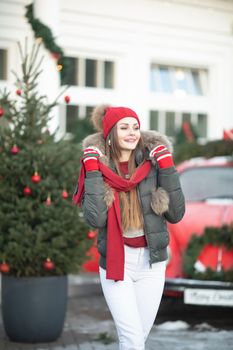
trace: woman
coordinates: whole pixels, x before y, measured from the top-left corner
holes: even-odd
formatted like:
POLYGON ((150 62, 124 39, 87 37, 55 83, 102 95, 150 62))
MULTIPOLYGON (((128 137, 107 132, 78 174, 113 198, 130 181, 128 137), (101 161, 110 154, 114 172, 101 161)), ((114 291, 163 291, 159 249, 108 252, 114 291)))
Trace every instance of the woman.
POLYGON ((171 147, 167 138, 156 132, 151 131, 145 132, 140 131, 140 121, 136 113, 129 108, 119 107, 99 106, 93 111, 92 118, 93 123, 98 133, 88 136, 83 142, 83 151, 82 164, 77 190, 73 198, 75 203, 82 206, 86 221, 93 227, 98 228, 98 250, 100 254, 100 279, 104 295, 116 325, 119 341, 119 350, 145 350, 145 342, 153 324, 159 307, 164 286, 167 255, 167 246, 169 242, 169 237, 166 225, 166 220, 174 224, 181 220, 185 212, 184 199, 179 180, 170 151, 171 147))

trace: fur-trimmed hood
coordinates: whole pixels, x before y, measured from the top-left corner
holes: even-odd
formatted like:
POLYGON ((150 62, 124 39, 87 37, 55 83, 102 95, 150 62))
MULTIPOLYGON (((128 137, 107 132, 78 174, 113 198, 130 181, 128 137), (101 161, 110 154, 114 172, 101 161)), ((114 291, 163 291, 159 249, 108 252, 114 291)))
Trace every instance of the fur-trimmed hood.
MULTIPOLYGON (((172 154, 173 149, 172 145, 167 136, 163 135, 156 131, 141 131, 141 136, 145 147, 148 151, 149 152, 155 147, 161 144, 165 145, 172 154)), ((99 133, 92 134, 88 136, 83 140, 82 145, 83 150, 88 147, 93 146, 97 147, 102 153, 103 155, 100 159, 104 164, 109 165, 109 160, 106 154, 105 145, 105 140, 103 136, 102 132, 97 132, 99 133)), ((140 154, 138 156, 140 159, 140 154)), ((138 164, 140 162, 139 158, 138 164)))
MULTIPOLYGON (((144 146, 148 154, 155 147, 160 144, 165 145, 172 154, 173 148, 171 143, 165 135, 163 135, 156 131, 141 131, 141 136, 143 140, 144 146)), ((165 213, 168 209, 169 203, 169 198, 168 193, 161 187, 156 188, 152 188, 151 191, 152 195, 151 206, 153 210, 157 215, 161 215, 165 213)), ((105 140, 102 132, 97 132, 99 133, 92 134, 88 136, 83 140, 82 145, 83 150, 88 147, 93 146, 97 147, 102 153, 102 155, 99 160, 106 165, 110 167, 110 160, 106 153, 105 140)), ((106 191, 104 199, 108 207, 111 206, 114 199, 114 194, 112 188, 108 187, 110 186, 105 183, 106 191)), ((142 161, 141 154, 136 154, 136 160, 138 164, 142 161)), ((156 163, 155 159, 152 159, 152 165, 156 163)))

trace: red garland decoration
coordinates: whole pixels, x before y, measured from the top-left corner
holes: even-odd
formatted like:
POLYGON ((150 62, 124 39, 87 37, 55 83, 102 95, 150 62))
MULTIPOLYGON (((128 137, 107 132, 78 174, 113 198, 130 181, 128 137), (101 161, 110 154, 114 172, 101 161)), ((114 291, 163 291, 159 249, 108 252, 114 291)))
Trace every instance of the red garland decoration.
POLYGON ((190 123, 186 120, 185 120, 182 125, 182 128, 186 138, 189 141, 187 142, 192 142, 194 141, 194 137, 193 133, 191 129, 190 123))
POLYGON ((1 106, 0 109, 0 117, 2 117, 3 116, 5 112, 3 108, 1 106))
POLYGON ((22 92, 19 88, 18 90, 17 88, 16 93, 18 96, 21 96, 22 92))

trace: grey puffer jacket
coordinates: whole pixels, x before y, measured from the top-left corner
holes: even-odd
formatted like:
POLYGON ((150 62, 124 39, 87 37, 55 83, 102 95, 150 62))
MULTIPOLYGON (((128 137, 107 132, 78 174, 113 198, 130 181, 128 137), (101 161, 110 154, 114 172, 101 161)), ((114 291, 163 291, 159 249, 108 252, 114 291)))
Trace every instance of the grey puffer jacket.
MULTIPOLYGON (((169 241, 169 237, 166 222, 175 223, 179 222, 184 215, 185 209, 184 197, 181 188, 178 174, 175 167, 159 169, 155 159, 151 159, 153 165, 148 176, 137 186, 138 194, 144 220, 144 231, 148 246, 150 255, 150 264, 167 260, 167 248, 169 241)), ((97 171, 87 172, 85 180, 85 193, 82 205, 84 216, 88 224, 94 228, 98 228, 98 237, 97 244, 100 255, 100 266, 106 269, 107 211, 113 200, 113 191, 103 180, 101 172, 97 171)), ((141 132, 145 147, 144 155, 140 151, 136 155, 136 163, 139 164, 146 159, 149 159, 149 153, 157 144, 163 144, 167 146, 170 151, 172 151, 171 145, 166 137, 154 131, 148 131, 146 132, 141 132)), ((105 153, 105 142, 101 133, 97 133, 87 137, 83 142, 83 149, 89 146, 95 146, 99 148, 104 155, 99 160, 114 170, 113 165, 105 153)))

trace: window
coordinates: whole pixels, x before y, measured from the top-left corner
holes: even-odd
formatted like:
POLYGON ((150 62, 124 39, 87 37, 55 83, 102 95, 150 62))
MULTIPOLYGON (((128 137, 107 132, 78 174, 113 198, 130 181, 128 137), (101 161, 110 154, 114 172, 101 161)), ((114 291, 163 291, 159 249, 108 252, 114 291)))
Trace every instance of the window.
POLYGON ((79 110, 78 106, 70 105, 68 105, 66 111, 66 132, 68 133, 72 133, 74 130, 76 128, 79 114, 79 110))
POLYGON ((185 121, 191 122, 191 113, 182 113, 182 123, 185 121))
POLYGON ((166 119, 165 123, 166 129, 165 134, 168 136, 174 136, 176 132, 175 125, 175 113, 173 112, 166 112, 166 117, 165 117, 166 119))
POLYGON ((150 70, 150 87, 151 91, 160 93, 173 94, 177 96, 183 96, 187 95, 200 96, 207 94, 207 83, 208 73, 206 69, 198 69, 183 67, 178 67, 159 65, 152 63, 150 70))
POLYGON ((159 71, 160 83, 161 85, 160 90, 167 93, 172 93, 173 88, 172 87, 171 75, 168 69, 169 68, 163 67, 159 67, 159 71))
POLYGON ((153 130, 158 130, 159 126, 158 125, 158 111, 151 111, 150 114, 150 129, 153 130))
POLYGON ((65 76, 63 77, 62 78, 62 85, 78 85, 78 59, 73 57, 66 57, 67 63, 67 71, 65 76))
POLYGON ((68 65, 67 72, 65 76, 66 77, 62 77, 62 85, 69 85, 85 87, 98 88, 103 88, 114 89, 114 70, 115 66, 113 61, 106 61, 91 59, 80 58, 70 57, 66 57, 68 65))
POLYGON ((198 118, 197 121, 197 131, 199 136, 202 137, 206 137, 207 133, 207 115, 205 114, 198 114, 197 117, 198 118))
POLYGON ((198 74, 198 72, 192 70, 191 73, 191 78, 192 76, 190 83, 191 81, 191 90, 193 95, 201 95, 203 94, 204 86, 202 88, 201 83, 201 74, 198 74))
POLYGON ((85 77, 85 86, 88 87, 97 87, 97 62, 96 60, 88 59, 86 60, 85 77))
POLYGON ((180 177, 182 187, 185 197, 186 201, 202 201, 207 200, 213 198, 233 198, 233 168, 225 167, 215 167, 207 167, 190 169, 183 172, 180 177))
POLYGON ((113 88, 114 71, 114 66, 113 62, 107 61, 105 61, 104 64, 104 87, 107 88, 113 88))
POLYGON ((7 50, 3 49, 0 49, 0 80, 7 80, 7 50))
POLYGON ((196 132, 199 139, 207 138, 207 126, 208 118, 206 114, 201 113, 173 111, 168 111, 150 110, 150 130, 156 130, 170 137, 175 137, 180 129, 184 121, 189 121, 194 127, 196 132))
POLYGON ((83 120, 86 118, 90 118, 91 113, 93 109, 93 106, 83 106, 67 105, 66 108, 66 133, 75 133, 77 129, 79 120, 83 120))

